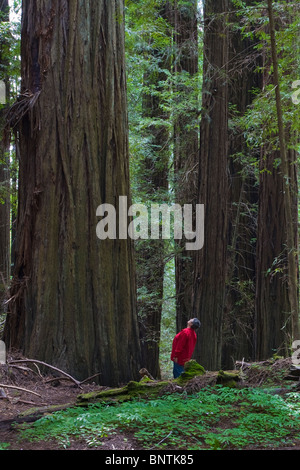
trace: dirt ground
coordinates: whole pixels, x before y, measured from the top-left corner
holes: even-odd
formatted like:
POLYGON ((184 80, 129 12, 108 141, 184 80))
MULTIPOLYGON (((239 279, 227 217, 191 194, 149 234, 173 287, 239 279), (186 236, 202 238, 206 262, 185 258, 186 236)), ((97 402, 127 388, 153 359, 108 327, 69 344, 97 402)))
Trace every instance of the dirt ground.
MULTIPOLYGON (((53 371, 49 370, 49 375, 41 375, 39 363, 12 363, 21 357, 15 357, 8 360, 7 365, 0 365, 0 442, 10 444, 9 450, 58 450, 57 442, 23 442, 18 439, 18 434, 12 427, 13 423, 31 422, 46 413, 53 411, 53 407, 60 409, 75 404, 77 396, 82 393, 104 389, 91 380, 79 385, 69 380, 61 379, 53 379, 53 371), (8 386, 18 388, 2 388, 1 384, 8 386)), ((278 387, 284 387, 288 382, 282 379, 289 374, 290 362, 287 358, 269 367, 257 369, 246 368, 245 372, 248 385, 254 386, 263 384, 268 378, 274 381, 278 380, 278 387)), ((94 450, 142 450, 132 435, 120 434, 105 438, 100 448, 95 447, 94 450)), ((213 384, 217 374, 212 372, 191 380, 187 392, 193 393, 209 384, 213 384)), ((74 440, 66 450, 90 450, 84 441, 74 440)), ((300 442, 292 449, 300 450, 300 442)))
MULTIPOLYGON (((79 394, 97 390, 105 389, 94 383, 92 379, 89 382, 78 385, 71 381, 63 378, 59 380, 55 379, 49 370, 49 375, 41 374, 39 370, 39 364, 25 363, 12 364, 9 360, 7 365, 0 365, 0 445, 5 442, 10 444, 9 450, 58 450, 58 446, 57 442, 22 442, 18 440, 18 433, 13 429, 12 424, 15 423, 32 422, 48 412, 74 405, 79 394), (1 385, 7 385, 18 388, 3 388, 1 385)), ((122 434, 106 438, 101 446, 101 450, 138 450, 138 446, 133 437, 129 435, 126 436, 122 434)), ((69 446, 67 450, 87 450, 87 443, 76 440, 69 446)), ((20 360, 20 356, 13 359, 20 360)))

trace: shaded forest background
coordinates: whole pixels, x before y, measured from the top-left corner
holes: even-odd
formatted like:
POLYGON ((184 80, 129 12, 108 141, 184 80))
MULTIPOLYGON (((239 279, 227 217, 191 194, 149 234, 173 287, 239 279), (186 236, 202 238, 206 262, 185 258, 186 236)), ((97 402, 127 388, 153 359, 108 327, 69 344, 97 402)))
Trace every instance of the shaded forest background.
MULTIPOLYGON (((53 47, 32 20, 39 17, 40 11, 33 12, 28 1, 23 1, 23 48, 20 21, 8 21, 6 1, 2 1, 1 46, 1 79, 6 82, 8 104, 3 106, 1 119, 4 136, 10 133, 10 140, 4 138, 1 151, 1 252, 0 265, 2 292, 1 332, 8 346, 67 369, 73 374, 83 376, 102 371, 104 383, 127 381, 138 366, 146 367, 155 378, 170 373, 170 349, 174 334, 185 326, 190 317, 197 316, 202 324, 195 353, 196 360, 209 370, 233 367, 235 359, 258 360, 275 355, 290 356, 294 341, 299 339, 298 195, 299 123, 299 4, 291 1, 268 2, 212 0, 203 3, 192 0, 126 0, 123 17, 120 2, 111 2, 118 7, 113 11, 102 1, 108 23, 101 23, 101 35, 92 35, 103 46, 111 42, 121 52, 113 69, 111 50, 105 47, 105 58, 99 57, 99 69, 107 63, 108 79, 119 69, 122 78, 122 51, 126 62, 127 84, 122 82, 121 101, 110 108, 112 93, 99 77, 99 94, 92 95, 104 106, 82 108, 87 117, 85 136, 90 136, 84 149, 94 155, 93 141, 99 137, 91 122, 107 108, 124 116, 128 113, 128 159, 126 149, 116 159, 129 170, 115 171, 110 197, 130 191, 133 202, 149 205, 153 203, 205 204, 205 241, 203 250, 186 252, 184 240, 136 240, 133 247, 134 263, 129 248, 122 245, 105 247, 98 261, 104 263, 113 283, 116 265, 125 284, 109 298, 103 281, 97 278, 87 297, 95 296, 101 324, 94 339, 93 326, 95 318, 87 313, 83 283, 68 283, 68 270, 59 264, 52 269, 65 271, 60 283, 47 290, 42 286, 32 297, 47 293, 46 304, 58 305, 68 318, 68 334, 75 345, 69 355, 78 366, 65 362, 63 344, 68 342, 62 334, 56 351, 52 336, 61 334, 56 319, 62 315, 54 308, 39 312, 39 326, 25 314, 29 304, 23 301, 25 291, 51 281, 46 272, 56 247, 43 255, 32 246, 33 259, 42 256, 21 283, 17 241, 21 239, 26 223, 20 219, 20 193, 31 191, 37 208, 31 213, 32 221, 44 209, 43 221, 52 226, 47 236, 55 234, 60 224, 47 204, 38 200, 41 187, 22 184, 31 177, 30 165, 20 169, 20 163, 34 155, 38 140, 38 114, 51 108, 51 96, 45 102, 31 83, 30 108, 18 118, 14 111, 24 96, 24 83, 31 72, 32 51, 37 37, 43 44, 46 59, 48 47, 53 47), (48 330, 43 342, 39 335, 35 341, 53 347, 32 349, 35 330, 48 330), (82 321, 91 325, 80 335, 73 323, 82 321), (119 43, 110 38, 110 30, 125 41, 119 43), (120 261, 123 255, 129 259, 125 268, 120 261), (128 348, 133 359, 125 360, 128 348), (119 374, 110 371, 118 367, 123 371, 119 374), (87 352, 90 342, 94 349, 87 352)), ((79 254, 73 257, 75 269, 97 272, 96 263, 87 253, 96 242, 96 212, 91 210, 91 226, 87 239, 78 240, 78 247, 64 247, 79 254)), ((85 202, 84 188, 96 186, 91 169, 87 172, 75 145, 65 151, 78 156, 78 165, 71 168, 77 178, 71 191, 74 198, 77 190, 85 202)), ((79 40, 73 51, 74 77, 61 92, 73 96, 75 87, 84 81, 85 68, 80 69, 82 46, 79 40)), ((73 141, 82 122, 74 117, 72 126, 59 138, 73 141)), ((44 151, 55 132, 51 115, 40 118, 52 130, 43 144, 44 151)), ((74 225, 78 234, 86 213, 83 207, 79 213, 74 212, 74 225)), ((109 174, 101 160, 90 168, 98 168, 101 184, 109 174)), ((113 114, 101 118, 102 133, 109 133, 105 120, 116 120, 113 114)), ((27 238, 40 244, 41 230, 37 238, 31 231, 27 238)), ((76 94, 74 108, 85 105, 76 94)), ((102 193, 96 191, 98 204, 104 202, 102 193)), ((59 38, 60 22, 52 20, 59 38)), ((53 81, 64 80, 57 69, 53 81)), ((14 1, 14 9, 20 13, 21 4, 14 1)), ((100 149, 108 160, 107 146, 100 149)), ((122 127, 126 139, 126 121, 124 117, 122 127)), ((78 94, 85 96, 84 83, 78 94)), ((118 141, 117 149, 125 143, 123 138, 118 141)))

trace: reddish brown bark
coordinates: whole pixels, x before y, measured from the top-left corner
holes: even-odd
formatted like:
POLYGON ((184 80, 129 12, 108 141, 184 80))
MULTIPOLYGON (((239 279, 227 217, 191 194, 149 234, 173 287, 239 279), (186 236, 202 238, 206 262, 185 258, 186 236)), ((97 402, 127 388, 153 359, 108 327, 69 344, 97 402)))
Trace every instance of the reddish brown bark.
MULTIPOLYGON (((10 200, 10 179, 9 156, 9 147, 5 141, 1 139, 0 148, 0 229, 0 304, 1 302, 0 313, 6 311, 5 302, 7 299, 7 292, 10 281, 10 211, 11 207, 10 200)), ((0 97, 3 104, 9 99, 9 86, 7 69, 8 61, 6 50, 7 46, 5 38, 2 37, 0 41, 0 57, 1 73, 0 78, 6 85, 5 95, 0 97)), ((1 0, 0 5, 1 19, 5 21, 9 21, 8 0, 1 0)), ((2 138, 5 125, 5 118, 6 106, 1 106, 0 117, 0 128, 2 138)))
POLYGON ((204 248, 196 254, 194 286, 195 290, 194 305, 194 314, 200 319, 202 324, 195 352, 195 357, 206 369, 213 370, 220 367, 222 342, 222 326, 224 310, 227 265, 228 177, 228 94, 227 74, 228 54, 228 31, 226 27, 226 14, 228 10, 228 0, 207 0, 205 4, 204 71, 203 95, 200 143, 199 178, 199 203, 205 205, 205 231, 204 248))
MULTIPOLYGON (((178 109, 182 109, 182 104, 185 103, 185 112, 179 113, 176 117, 174 129, 174 173, 176 201, 182 208, 184 204, 194 204, 197 199, 197 195, 199 160, 198 154, 199 150, 199 113, 200 104, 197 100, 196 96, 199 90, 193 89, 191 85, 187 85, 183 81, 176 89, 178 104, 178 109)), ((197 76, 198 70, 198 1, 191 1, 186 5, 182 5, 176 0, 174 11, 174 27, 175 55, 175 73, 184 74, 191 79, 197 76)), ((193 315, 193 286, 194 252, 185 250, 185 240, 179 240, 174 242, 176 249, 175 260, 176 282, 176 318, 177 332, 186 327, 187 322, 193 315)))
MULTIPOLYGON (((222 366, 226 368, 231 368, 235 360, 242 358, 249 360, 254 359, 254 326, 255 304, 256 262, 256 240, 257 220, 256 205, 258 201, 258 187, 253 167, 246 159, 255 158, 254 154, 250 155, 249 149, 246 143, 243 130, 236 125, 229 128, 229 154, 228 163, 230 178, 228 208, 229 212, 228 227, 228 251, 226 301, 226 306, 224 318, 222 366)), ((244 116, 255 97, 254 90, 262 88, 262 74, 257 70, 261 63, 260 55, 255 49, 255 39, 243 36, 242 32, 235 25, 239 25, 240 19, 235 13, 235 6, 232 1, 230 19, 232 25, 229 32, 229 68, 228 72, 229 86, 229 102, 233 110, 230 117, 237 118, 244 116)), ((249 7, 254 5, 253 0, 246 0, 249 7)), ((259 152, 256 158, 259 162, 259 152)))
POLYGON ((11 293, 11 301, 5 337, 8 347, 20 349, 26 356, 42 360, 67 371, 79 379, 98 373, 102 384, 115 385, 135 377, 139 369, 139 350, 135 298, 135 273, 131 240, 99 240, 96 236, 96 208, 103 203, 111 203, 117 208, 118 196, 129 195, 129 185, 124 40, 123 2, 119 0, 81 1, 45 1, 38 4, 32 0, 24 0, 23 5, 22 50, 22 99, 34 105, 20 122, 18 130, 20 154, 19 206, 15 272, 11 293))
POLYGON ((272 79, 275 89, 278 132, 278 146, 276 150, 271 149, 271 144, 263 149, 261 161, 261 171, 259 215, 258 223, 257 276, 258 276, 256 306, 256 359, 265 359, 276 353, 289 356, 291 343, 298 338, 299 330, 299 291, 298 240, 298 217, 297 198, 298 194, 297 181, 296 152, 288 148, 287 142, 289 134, 289 126, 284 123, 284 115, 282 103, 279 69, 275 31, 275 20, 272 1, 268 0, 268 8, 272 65, 272 79))

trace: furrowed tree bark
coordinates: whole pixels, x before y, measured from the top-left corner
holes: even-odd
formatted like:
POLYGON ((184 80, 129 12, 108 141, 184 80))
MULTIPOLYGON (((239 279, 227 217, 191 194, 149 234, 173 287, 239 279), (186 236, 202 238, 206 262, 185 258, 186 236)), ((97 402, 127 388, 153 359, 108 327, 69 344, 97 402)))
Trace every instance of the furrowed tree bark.
MULTIPOLYGON (((168 54, 164 54, 159 50, 153 48, 146 53, 151 61, 158 60, 157 69, 147 70, 144 75, 144 85, 150 89, 156 89, 155 93, 148 92, 143 94, 143 117, 154 121, 143 132, 149 143, 149 149, 143 162, 145 181, 141 182, 140 188, 143 194, 148 198, 147 203, 165 204, 168 197, 169 149, 169 133, 167 127, 163 124, 158 124, 156 120, 167 120, 169 116, 162 108, 161 90, 166 77, 165 69, 170 69, 170 61, 168 54)), ((142 361, 143 367, 147 368, 155 378, 160 378, 159 350, 162 308, 166 248, 164 240, 149 240, 140 240, 136 246, 137 272, 137 281, 138 287, 147 289, 148 296, 143 296, 143 300, 138 300, 139 325, 142 361)), ((170 1, 164 1, 157 8, 157 16, 165 21, 169 19, 170 1)))
MULTIPOLYGON (((286 189, 286 184, 282 174, 282 170, 275 167, 275 163, 280 157, 280 153, 269 148, 265 147, 262 153, 260 168, 261 172, 260 179, 258 223, 257 244, 257 273, 256 296, 255 333, 255 356, 257 360, 263 360, 269 358, 276 352, 281 355, 287 355, 293 336, 293 320, 289 292, 289 274, 287 261, 286 218, 283 200, 283 194, 286 189)), ((295 167, 291 165, 289 174, 291 179, 295 177, 295 167)), ((294 224, 294 235, 296 239, 296 228, 294 224)), ((289 152, 291 158, 293 152, 289 152)))
POLYGON ((219 368, 221 363, 222 334, 227 268, 227 255, 228 185, 228 94, 227 74, 228 54, 228 32, 226 28, 226 16, 228 12, 228 0, 222 0, 214 1, 207 0, 205 4, 204 71, 203 96, 200 136, 199 177, 199 191, 198 202, 205 205, 205 236, 203 249, 196 253, 194 283, 195 287, 194 302, 194 313, 202 323, 195 351, 195 359, 208 370, 214 370, 219 368))
MULTIPOLYGON (((228 164, 230 176, 228 208, 228 262, 226 298, 226 307, 224 317, 222 366, 229 368, 233 366, 234 359, 244 358, 248 360, 254 360, 254 327, 255 305, 256 263, 256 245, 257 215, 255 209, 258 199, 258 189, 253 168, 250 164, 245 163, 245 158, 250 157, 243 131, 235 126, 229 128, 229 155, 228 164), (241 160, 240 154, 244 155, 244 160, 241 160)), ((251 38, 244 38, 241 31, 235 27, 241 21, 235 13, 235 5, 230 1, 230 21, 232 25, 229 34, 229 103, 234 108, 233 116, 243 116, 255 97, 253 90, 262 88, 262 74, 256 70, 261 64, 260 54, 255 50, 255 41, 251 38)), ((253 0, 247 0, 246 3, 249 7, 254 5, 253 0)), ((259 161, 259 151, 257 156, 253 155, 259 161)))
MULTIPOLYGON (((182 206, 186 204, 194 204, 197 199, 199 158, 198 159, 199 145, 199 118, 198 113, 199 107, 198 96, 199 90, 193 88, 179 79, 180 83, 174 91, 177 95, 178 109, 182 109, 182 103, 185 103, 185 111, 180 113, 176 116, 174 128, 174 171, 176 202, 182 206)), ((191 79, 197 75, 199 55, 198 50, 198 2, 193 0, 183 5, 175 0, 174 11, 175 73, 182 74, 191 79)), ((187 322, 193 315, 193 287, 194 251, 185 251, 185 240, 175 240, 176 304, 176 320, 177 332, 186 327, 187 322)))
POLYGON ((262 174, 260 206, 258 256, 258 285, 256 308, 256 358, 261 359, 266 359, 276 352, 288 356, 291 343, 298 338, 299 330, 298 281, 299 277, 298 266, 297 199, 298 189, 297 191, 296 157, 295 152, 287 148, 286 137, 288 130, 284 125, 282 104, 279 75, 279 68, 275 32, 275 21, 272 1, 268 0, 268 6, 273 74, 273 80, 275 91, 279 142, 279 148, 275 151, 270 149, 267 156, 267 175, 262 174), (275 168, 274 162, 276 158, 280 160, 280 168, 275 168))
POLYGON ((100 372, 100 384, 112 385, 128 381, 137 375, 140 365, 140 353, 136 313, 134 260, 131 240, 99 240, 96 236, 96 209, 100 204, 111 203, 117 210, 119 196, 129 196, 128 139, 124 42, 123 2, 119 0, 100 0, 42 1, 24 0, 22 32, 22 101, 27 99, 29 111, 22 118, 17 129, 20 148, 19 212, 18 214, 15 273, 11 290, 10 312, 5 331, 7 347, 21 350, 26 357, 38 359, 64 370, 79 380, 100 372))
MULTIPOLYGON (((1 188, 0 197, 0 298, 1 308, 0 313, 6 310, 3 305, 4 301, 7 300, 7 291, 10 280, 10 182, 9 159, 8 155, 9 151, 9 147, 3 137, 3 133, 5 126, 5 105, 0 112, 0 126, 2 138, 0 145, 0 184, 1 188)), ((9 85, 7 73, 8 60, 5 51, 5 40, 1 39, 0 44, 0 59, 1 71, 0 78, 6 85, 6 89, 5 96, 1 97, 7 100, 9 97, 9 85)), ((1 0, 0 3, 1 21, 9 21, 9 9, 8 0, 1 0)))

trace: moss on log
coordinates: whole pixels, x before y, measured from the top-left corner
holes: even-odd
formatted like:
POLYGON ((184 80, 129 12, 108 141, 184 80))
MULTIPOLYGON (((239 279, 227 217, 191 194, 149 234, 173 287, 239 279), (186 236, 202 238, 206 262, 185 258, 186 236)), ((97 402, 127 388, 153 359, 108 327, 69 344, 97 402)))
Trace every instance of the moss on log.
POLYGON ((205 374, 205 369, 199 364, 194 360, 190 360, 192 361, 187 362, 184 367, 184 371, 176 380, 179 386, 180 385, 185 385, 187 382, 195 377, 200 375, 200 376, 205 374))
POLYGON ((222 371, 224 370, 220 370, 218 374, 216 383, 219 384, 229 387, 233 388, 237 387, 237 383, 239 382, 240 378, 240 376, 239 371, 227 372, 222 371))
POLYGON ((76 406, 84 406, 92 403, 111 402, 111 403, 128 401, 137 398, 155 398, 163 394, 170 384, 174 384, 182 387, 190 380, 196 376, 205 374, 204 368, 195 361, 193 360, 186 363, 184 371, 179 378, 165 381, 158 381, 152 380, 145 375, 139 382, 131 381, 126 385, 122 387, 93 392, 85 394, 80 394, 77 398, 76 406))
POLYGON ((130 381, 126 386, 118 388, 114 388, 102 391, 97 392, 93 392, 85 394, 80 394, 77 398, 77 405, 83 405, 92 403, 107 402, 122 402, 126 401, 131 400, 138 397, 147 398, 152 398, 158 396, 161 391, 169 382, 167 381, 163 381, 155 382, 157 381, 146 380, 142 379, 140 382, 130 381))

